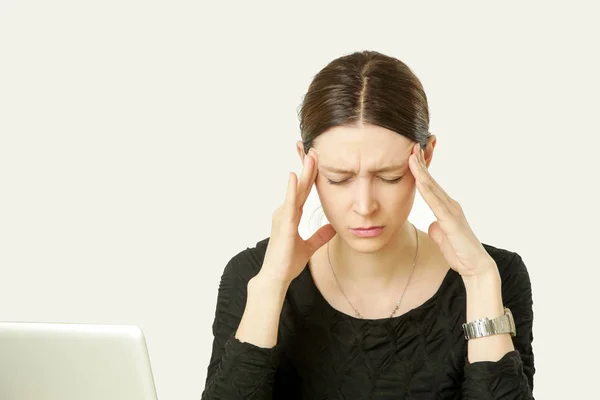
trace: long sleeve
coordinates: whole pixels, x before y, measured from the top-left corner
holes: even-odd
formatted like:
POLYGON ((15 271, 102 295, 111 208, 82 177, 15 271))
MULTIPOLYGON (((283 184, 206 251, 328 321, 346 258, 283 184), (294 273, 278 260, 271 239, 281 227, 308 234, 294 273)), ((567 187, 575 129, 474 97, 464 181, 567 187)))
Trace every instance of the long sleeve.
POLYGON ((212 328, 214 337, 211 358, 208 367, 205 388, 202 395, 202 399, 232 399, 272 399, 273 382, 278 362, 276 348, 266 349, 247 343, 241 342, 235 338, 235 333, 239 324, 245 308, 248 280, 258 272, 254 260, 246 250, 232 258, 226 266, 220 281, 215 316, 212 328))
POLYGON ((533 399, 533 378, 535 371, 532 346, 533 336, 532 329, 533 323, 532 294, 530 278, 523 260, 518 254, 514 253, 507 265, 499 269, 502 279, 502 296, 504 306, 510 308, 514 317, 517 334, 513 339, 515 350, 508 353, 496 362, 489 361, 470 363, 465 358, 464 381, 462 387, 462 395, 464 399, 496 399, 500 400, 527 399, 533 399))

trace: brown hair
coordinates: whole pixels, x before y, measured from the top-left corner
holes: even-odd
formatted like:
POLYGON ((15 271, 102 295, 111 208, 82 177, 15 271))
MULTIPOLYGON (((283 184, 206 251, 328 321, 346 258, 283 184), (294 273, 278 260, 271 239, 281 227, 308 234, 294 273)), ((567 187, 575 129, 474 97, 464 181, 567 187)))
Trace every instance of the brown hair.
POLYGON ((315 139, 328 129, 337 126, 370 124, 384 127, 421 144, 421 148, 425 148, 429 135, 429 113, 427 99, 421 82, 406 64, 399 60, 375 51, 361 51, 339 57, 328 64, 314 76, 299 110, 300 130, 305 154, 312 147, 315 139))

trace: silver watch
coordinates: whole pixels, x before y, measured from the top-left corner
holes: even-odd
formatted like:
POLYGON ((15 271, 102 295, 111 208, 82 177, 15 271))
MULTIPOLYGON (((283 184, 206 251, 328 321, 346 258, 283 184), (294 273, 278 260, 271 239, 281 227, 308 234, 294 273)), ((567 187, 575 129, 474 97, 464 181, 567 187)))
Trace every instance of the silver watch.
POLYGON ((466 340, 483 337, 491 335, 509 333, 513 336, 516 336, 516 328, 514 322, 513 316, 509 308, 505 307, 503 315, 493 319, 485 318, 462 324, 466 340))

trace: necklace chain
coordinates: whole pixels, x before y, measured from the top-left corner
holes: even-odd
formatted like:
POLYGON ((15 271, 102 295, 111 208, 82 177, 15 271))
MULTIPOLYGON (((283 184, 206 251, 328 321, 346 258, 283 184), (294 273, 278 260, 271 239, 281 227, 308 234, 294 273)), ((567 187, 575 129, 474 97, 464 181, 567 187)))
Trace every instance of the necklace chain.
MULTIPOLYGON (((413 226, 415 229, 417 240, 417 247, 414 259, 409 277, 406 283, 403 291, 401 296, 395 305, 392 311, 389 316, 390 319, 398 310, 403 297, 411 278, 415 267, 419 246, 419 237, 417 229, 413 226)), ((332 266, 330 257, 329 252, 329 241, 327 244, 327 253, 329 265, 331 269, 336 282, 342 294, 350 306, 354 311, 357 318, 363 319, 362 315, 358 311, 353 305, 348 298, 344 292, 332 266)))

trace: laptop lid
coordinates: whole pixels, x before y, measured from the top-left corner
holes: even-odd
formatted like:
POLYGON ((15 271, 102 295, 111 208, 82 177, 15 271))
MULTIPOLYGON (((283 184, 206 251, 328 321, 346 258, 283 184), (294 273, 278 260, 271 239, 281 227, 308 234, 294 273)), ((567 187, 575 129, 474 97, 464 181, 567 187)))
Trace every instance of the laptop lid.
POLYGON ((157 400, 150 362, 144 335, 140 328, 130 325, 71 324, 62 323, 0 322, 0 399, 5 400, 157 400))

